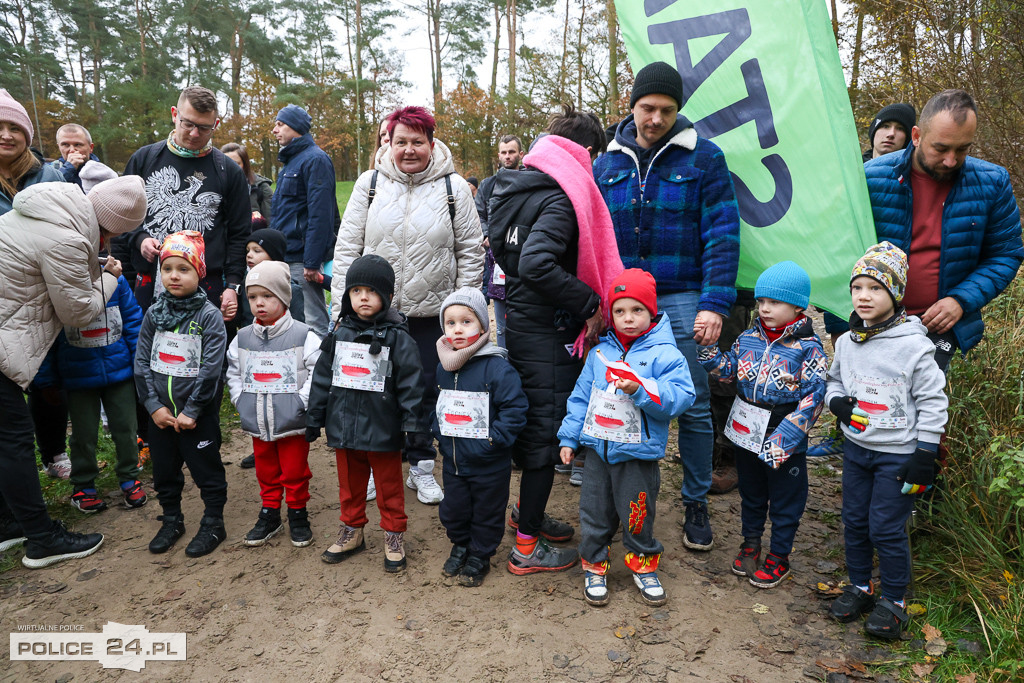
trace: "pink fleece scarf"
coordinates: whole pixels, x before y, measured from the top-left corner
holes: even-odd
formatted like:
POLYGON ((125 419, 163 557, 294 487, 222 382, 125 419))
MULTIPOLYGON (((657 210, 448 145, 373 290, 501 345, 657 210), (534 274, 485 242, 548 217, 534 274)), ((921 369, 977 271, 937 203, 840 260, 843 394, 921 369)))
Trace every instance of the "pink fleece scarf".
MULTIPOLYGON (((606 324, 609 322, 606 299, 611 283, 624 269, 618 250, 610 214, 594 180, 590 154, 585 148, 566 138, 555 135, 547 135, 536 142, 529 154, 524 157, 523 164, 552 176, 572 202, 578 225, 578 256, 576 277, 600 295, 606 324)), ((573 346, 573 355, 584 356, 585 326, 573 346)))

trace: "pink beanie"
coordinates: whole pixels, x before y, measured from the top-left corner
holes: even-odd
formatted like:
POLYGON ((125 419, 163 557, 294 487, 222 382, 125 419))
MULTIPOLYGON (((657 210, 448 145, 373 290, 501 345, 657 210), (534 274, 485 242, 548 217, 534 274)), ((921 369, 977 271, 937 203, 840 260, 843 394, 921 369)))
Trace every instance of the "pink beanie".
POLYGON ((28 139, 28 144, 31 144, 34 134, 34 130, 30 119, 25 107, 15 100, 6 89, 0 88, 0 121, 6 121, 14 124, 21 128, 26 132, 28 139))

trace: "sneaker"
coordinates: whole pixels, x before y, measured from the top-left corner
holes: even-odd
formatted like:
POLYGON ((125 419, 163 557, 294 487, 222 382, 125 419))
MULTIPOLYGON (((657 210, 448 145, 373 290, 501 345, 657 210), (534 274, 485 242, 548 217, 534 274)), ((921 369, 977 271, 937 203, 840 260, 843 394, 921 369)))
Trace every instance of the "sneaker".
POLYGON ((239 463, 239 466, 244 469, 250 469, 255 468, 255 455, 254 453, 244 457, 239 463))
POLYGON ((371 472, 368 480, 366 497, 366 501, 372 501, 376 499, 377 495, 374 478, 371 470, 371 472))
POLYGON ((283 528, 279 509, 263 507, 259 515, 256 524, 246 535, 243 542, 247 547, 258 547, 263 545, 283 528))
POLYGON ((226 531, 224 525, 223 518, 217 517, 204 516, 201 520, 199 530, 186 547, 185 554, 195 559, 212 553, 226 537, 226 531))
POLYGON ((738 473, 735 466, 719 468, 712 473, 712 482, 708 493, 718 495, 727 494, 738 487, 738 473))
POLYGON ((711 550, 713 546, 713 536, 706 503, 698 502, 686 502, 685 507, 685 516, 683 542, 684 546, 692 550, 707 551, 711 550))
POLYGON ((865 622, 865 630, 869 635, 889 640, 897 640, 901 638, 905 625, 909 621, 909 616, 903 608, 884 596, 877 600, 872 611, 865 622))
POLYGON ((645 603, 649 605, 656 606, 664 605, 667 601, 667 595, 655 571, 641 574, 633 573, 633 579, 640 592, 640 596, 645 603))
POLYGON ((321 556, 322 561, 329 564, 335 564, 339 563, 351 555, 365 550, 365 543, 362 526, 358 528, 342 525, 339 534, 338 540, 327 549, 321 556))
POLYGON ((148 503, 148 498, 139 480, 131 480, 121 483, 121 489, 125 507, 131 509, 140 508, 148 503))
POLYGON ((584 460, 580 459, 574 459, 571 464, 571 471, 569 481, 570 484, 574 486, 582 486, 583 480, 584 460))
POLYGON ((489 572, 490 568, 490 564, 488 560, 474 556, 469 556, 458 576, 458 581, 460 585, 468 587, 477 587, 482 585, 485 577, 489 572))
POLYGON ((510 553, 507 566, 510 573, 521 575, 550 571, 560 571, 571 568, 578 562, 579 555, 576 549, 552 547, 544 538, 538 538, 536 546, 530 555, 522 555, 515 546, 510 553))
MULTIPOLYGON (((571 539, 574 534, 574 528, 569 524, 556 519, 545 513, 543 519, 539 535, 552 542, 565 542, 571 539)), ((519 510, 518 501, 512 508, 508 523, 512 529, 518 530, 519 510)))
POLYGON ((847 585, 840 596, 833 601, 829 609, 829 616, 842 623, 848 623, 856 620, 874 608, 876 600, 874 593, 868 593, 854 585, 847 585))
POLYGON ((583 593, 586 602, 591 605, 596 606, 603 606, 609 603, 610 597, 607 587, 607 583, 606 576, 592 572, 585 572, 585 580, 583 593))
POLYGON ((72 505, 83 513, 92 514, 106 509, 107 505, 97 494, 96 489, 78 489, 72 495, 70 499, 72 505))
POLYGON ((458 575, 466 564, 468 547, 460 545, 453 545, 451 551, 450 555, 445 562, 442 568, 442 572, 445 576, 450 577, 458 575))
POLYGON ((404 532, 395 532, 385 531, 384 560, 384 566, 385 572, 392 573, 400 572, 406 569, 406 559, 404 547, 404 532))
POLYGON ((417 498, 421 503, 431 505, 439 504, 442 500, 444 495, 433 474, 433 469, 435 464, 434 460, 422 460, 410 469, 405 483, 408 488, 417 491, 417 498))
POLYGON ((765 559, 764 565, 749 577, 750 584, 756 587, 765 589, 775 587, 785 579, 790 573, 790 567, 788 558, 781 557, 770 552, 765 559))
POLYGON ((149 544, 148 548, 151 553, 160 554, 167 552, 181 536, 185 534, 184 518, 182 514, 172 515, 165 515, 157 516, 157 520, 162 522, 162 526, 155 536, 149 544))
POLYGON ((98 550, 104 539, 103 535, 98 533, 88 534, 82 534, 68 531, 62 522, 54 521, 50 532, 41 539, 27 539, 25 543, 25 554, 22 560, 22 564, 29 569, 41 569, 65 560, 82 558, 92 554, 98 550))
POLYGON ((307 547, 312 543, 313 537, 309 522, 306 508, 293 509, 289 508, 287 512, 291 542, 294 547, 307 547))
POLYGON ((836 455, 842 455, 844 451, 845 436, 840 431, 835 434, 823 437, 813 446, 809 448, 806 453, 806 457, 824 457, 836 455))
POLYGON ((0 519, 0 553, 27 541, 20 524, 10 517, 4 517, 0 519))
POLYGON ((559 474, 571 474, 572 470, 572 464, 566 464, 559 462, 554 465, 555 472, 559 474))
POLYGON ((758 538, 749 538, 743 540, 738 553, 731 565, 732 573, 738 576, 753 576, 757 569, 760 557, 761 549, 761 540, 758 538))
POLYGON ((65 452, 57 455, 51 463, 46 466, 45 470, 48 475, 53 478, 65 480, 69 479, 71 473, 72 467, 69 457, 65 452))

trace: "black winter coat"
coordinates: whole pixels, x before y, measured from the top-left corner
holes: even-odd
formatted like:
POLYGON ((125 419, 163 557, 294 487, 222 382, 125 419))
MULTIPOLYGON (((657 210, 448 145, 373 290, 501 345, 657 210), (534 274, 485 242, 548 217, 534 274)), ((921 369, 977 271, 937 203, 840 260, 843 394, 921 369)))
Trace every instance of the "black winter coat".
POLYGON ((586 320, 600 308, 600 296, 576 277, 578 246, 578 226, 574 210, 568 197, 552 177, 536 170, 528 169, 515 173, 498 174, 489 206, 488 232, 495 259, 506 273, 506 340, 511 362, 520 375, 529 403, 527 422, 514 447, 513 456, 519 466, 528 469, 542 468, 558 461, 559 445, 557 431, 566 412, 566 402, 583 367, 584 359, 571 356, 566 347, 574 343, 586 320))

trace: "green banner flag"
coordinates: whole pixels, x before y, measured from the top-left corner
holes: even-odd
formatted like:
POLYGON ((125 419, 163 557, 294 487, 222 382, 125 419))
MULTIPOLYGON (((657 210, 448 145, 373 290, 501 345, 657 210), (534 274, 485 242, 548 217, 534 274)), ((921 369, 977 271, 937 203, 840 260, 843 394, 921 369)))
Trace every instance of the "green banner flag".
POLYGON ((741 219, 741 252, 737 285, 752 289, 760 272, 777 261, 794 260, 812 276, 812 302, 845 318, 851 309, 848 285, 851 268, 867 247, 876 242, 856 130, 834 36, 824 0, 615 0, 633 73, 652 61, 674 64, 684 80, 684 113, 701 136, 711 139, 723 149, 735 184, 741 219))

